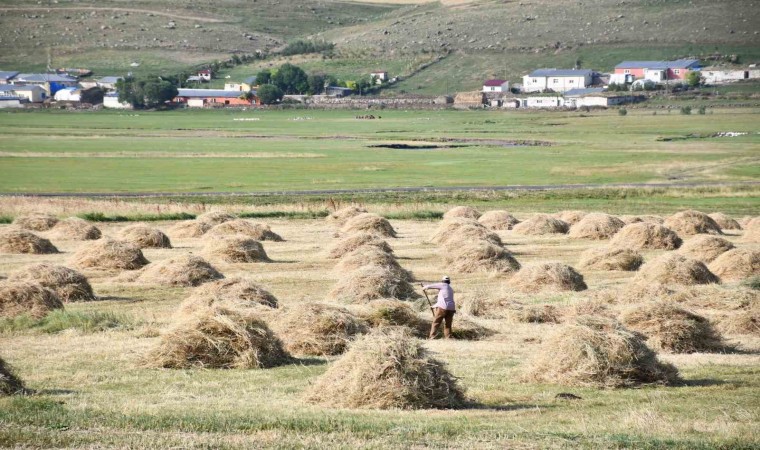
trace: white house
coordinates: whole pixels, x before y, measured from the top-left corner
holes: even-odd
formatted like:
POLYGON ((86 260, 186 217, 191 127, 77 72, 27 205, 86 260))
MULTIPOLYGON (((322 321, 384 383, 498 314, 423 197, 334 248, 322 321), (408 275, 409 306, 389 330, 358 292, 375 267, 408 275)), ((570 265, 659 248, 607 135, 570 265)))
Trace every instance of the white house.
POLYGON ((589 70, 563 69, 539 69, 523 77, 523 92, 541 92, 545 91, 564 92, 571 89, 589 87, 592 82, 593 72, 589 70))
POLYGON ((500 93, 509 92, 509 82, 505 80, 497 79, 493 79, 484 81, 482 92, 487 93, 500 93))
POLYGON ((17 76, 19 72, 13 71, 0 71, 0 84, 10 84, 12 79, 16 76, 17 76))
POLYGON ((564 101, 562 97, 558 96, 531 96, 523 100, 523 107, 532 108, 556 108, 564 106, 564 101))
POLYGON ((132 109, 132 106, 127 102, 119 102, 118 97, 118 93, 112 92, 104 95, 103 103, 103 107, 107 108, 118 109, 132 109))
POLYGON ((22 102, 29 102, 36 103, 43 102, 46 97, 46 92, 42 87, 34 85, 0 85, 0 97, 16 97, 20 98, 22 102))
POLYGON ((11 83, 15 85, 37 85, 44 89, 49 96, 54 94, 59 90, 68 87, 77 87, 78 79, 66 75, 62 75, 46 73, 40 73, 38 74, 19 74, 11 80, 11 83))
POLYGON ((613 106, 628 103, 633 103, 639 99, 628 94, 619 94, 607 92, 602 88, 588 88, 586 89, 574 89, 564 93, 564 106, 569 107, 603 107, 613 106))

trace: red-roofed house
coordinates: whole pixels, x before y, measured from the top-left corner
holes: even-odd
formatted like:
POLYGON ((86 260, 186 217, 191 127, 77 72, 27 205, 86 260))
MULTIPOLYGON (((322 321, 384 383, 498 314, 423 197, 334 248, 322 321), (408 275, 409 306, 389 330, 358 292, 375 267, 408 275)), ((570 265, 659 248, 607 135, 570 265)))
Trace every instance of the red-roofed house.
POLYGON ((505 80, 495 79, 485 81, 483 87, 482 92, 487 93, 493 92, 498 93, 509 92, 509 82, 505 80))
POLYGON ((199 70, 197 75, 201 80, 206 81, 211 81, 212 77, 212 71, 209 69, 201 69, 203 70, 199 70))

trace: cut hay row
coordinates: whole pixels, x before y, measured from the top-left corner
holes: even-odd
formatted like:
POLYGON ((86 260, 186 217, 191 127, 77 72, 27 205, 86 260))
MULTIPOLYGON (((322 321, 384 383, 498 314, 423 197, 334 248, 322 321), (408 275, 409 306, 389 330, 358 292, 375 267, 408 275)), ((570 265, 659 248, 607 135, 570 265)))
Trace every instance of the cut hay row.
POLYGON ((374 234, 365 232, 359 232, 340 239, 329 251, 327 255, 328 259, 336 259, 355 251, 360 248, 376 248, 392 255, 393 250, 386 241, 374 234))
POLYGON ((664 225, 680 235, 711 234, 719 235, 723 234, 718 224, 709 216, 703 212, 692 210, 687 210, 676 213, 666 219, 664 225))
POLYGON ((134 282, 142 284, 155 285, 185 287, 198 286, 207 282, 225 278, 220 272, 203 258, 192 255, 182 255, 150 264, 136 272, 123 274, 117 281, 134 282))
POLYGON ((509 279, 508 285, 521 292, 527 293, 550 292, 573 291, 582 291, 588 289, 583 276, 570 266, 557 262, 548 262, 544 263, 536 263, 524 266, 509 279))
POLYGON ((240 263, 271 262, 262 244, 256 240, 243 235, 234 235, 232 236, 223 236, 207 240, 205 245, 202 250, 202 254, 209 259, 229 263, 240 263))
POLYGON ((171 242, 168 236, 158 229, 142 223, 137 223, 128 226, 120 230, 117 236, 120 240, 134 244, 142 249, 147 248, 172 248, 171 242))
POLYGON ((10 227, 0 231, 0 253, 23 254, 51 254, 58 253, 58 249, 48 240, 28 231, 14 227, 10 227))
POLYGON ((34 231, 47 231, 54 227, 58 222, 58 218, 50 214, 38 213, 31 213, 31 214, 19 216, 14 219, 13 224, 19 228, 34 231))
POLYGON ((344 208, 337 210, 327 216, 326 220, 331 223, 339 227, 341 227, 350 219, 361 214, 367 213, 368 211, 361 207, 353 206, 349 206, 344 208))
POLYGON ((179 314, 189 314, 196 310, 215 305, 234 309, 243 308, 254 308, 260 306, 271 308, 277 308, 279 303, 276 297, 264 288, 249 280, 233 277, 207 282, 195 288, 187 299, 180 305, 179 314))
POLYGON ((709 235, 700 235, 687 240, 677 252, 687 257, 701 261, 705 263, 710 263, 720 256, 720 255, 736 247, 732 243, 725 239, 717 236, 709 235))
POLYGON ((75 267, 81 269, 111 269, 134 270, 139 269, 150 263, 144 256, 139 246, 129 242, 120 241, 104 238, 96 241, 82 248, 73 255, 71 263, 75 267))
POLYGON ((63 266, 46 264, 38 264, 25 267, 14 273, 9 276, 9 281, 18 282, 36 282, 43 286, 56 292, 60 299, 64 302, 87 301, 94 300, 95 296, 92 288, 86 277, 80 273, 74 270, 63 266))
POLYGON ((349 218, 342 227, 341 232, 348 234, 360 233, 361 232, 368 233, 387 238, 393 238, 397 237, 396 231, 387 219, 372 213, 363 213, 349 218))
POLYGON ((570 227, 568 234, 569 237, 577 239, 583 239, 602 240, 609 239, 625 226, 624 222, 616 217, 607 214, 599 213, 590 213, 586 215, 575 224, 570 227))
POLYGON ((63 308, 63 304, 57 294, 52 290, 47 288, 36 282, 20 281, 4 281, 0 283, 0 318, 12 318, 26 314, 33 318, 38 319, 47 315, 51 310, 63 308))
POLYGON ((481 217, 481 213, 473 207, 467 206, 457 206, 450 209, 443 215, 443 219, 459 218, 478 219, 481 217))
POLYGON ((520 222, 520 221, 507 211, 501 210, 492 210, 481 215, 477 220, 481 224, 490 230, 510 230, 520 222))
POLYGON ((283 238, 279 235, 271 230, 270 226, 265 224, 252 222, 241 219, 236 219, 223 222, 214 226, 204 234, 207 239, 214 239, 223 236, 243 235, 258 241, 265 241, 282 242, 283 238))
POLYGON ((93 240, 100 239, 102 236, 100 229, 83 219, 76 217, 71 217, 59 221, 50 231, 48 235, 51 237, 64 240, 64 239, 73 240, 93 240))
POLYGON ((21 379, 15 375, 6 361, 0 358, 0 396, 5 396, 21 394, 25 393, 27 391, 21 379))
POLYGON ((643 263, 643 258, 641 254, 635 250, 627 248, 604 247, 602 248, 594 248, 584 251, 580 257, 579 266, 584 269, 606 271, 636 271, 643 263))
POLYGON ((673 250, 679 248, 682 243, 681 238, 673 231, 662 225, 646 222, 638 222, 624 226, 611 238, 610 245, 615 247, 628 248, 636 250, 673 250))
POLYGON ((568 223, 545 214, 536 214, 530 218, 514 226, 513 231, 518 234, 525 235, 532 235, 537 236, 553 234, 566 234, 569 229, 568 223))
POLYGON ((688 286, 698 284, 720 283, 719 278, 708 269, 702 262, 677 254, 665 254, 643 265, 632 281, 633 284, 637 284, 650 286, 660 284, 666 286, 670 284, 688 286))

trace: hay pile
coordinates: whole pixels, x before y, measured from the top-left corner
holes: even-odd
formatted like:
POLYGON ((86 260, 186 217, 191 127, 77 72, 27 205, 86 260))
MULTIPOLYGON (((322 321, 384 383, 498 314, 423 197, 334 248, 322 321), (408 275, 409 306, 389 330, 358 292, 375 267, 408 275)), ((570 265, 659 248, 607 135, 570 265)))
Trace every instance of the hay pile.
POLYGON ((687 257, 701 261, 705 263, 709 263, 713 261, 722 254, 736 247, 727 240, 717 236, 709 235, 703 235, 694 237, 686 241, 681 247, 678 252, 687 257))
POLYGON ((163 333, 157 345, 145 355, 144 362, 148 367, 167 368, 238 368, 243 369, 272 367, 288 363, 291 359, 279 340, 263 321, 256 318, 250 310, 210 307, 195 312, 179 319, 170 329, 163 333))
POLYGON ((633 280, 634 284, 653 286, 658 284, 665 285, 670 285, 670 284, 687 286, 701 284, 720 283, 719 278, 711 272, 702 262, 676 254, 665 254, 643 265, 633 280))
POLYGON ((490 230, 511 230, 514 226, 520 222, 518 219, 506 211, 502 210, 493 210, 482 214, 477 221, 490 230))
POLYGON ((399 277, 409 281, 413 278, 410 273, 401 267, 394 255, 376 247, 361 247, 356 250, 341 257, 335 267, 337 273, 347 273, 361 268, 367 266, 380 267, 390 270, 399 277))
POLYGON ((511 273, 519 270, 521 266, 511 253, 501 246, 492 243, 486 240, 474 240, 476 241, 450 243, 449 245, 444 245, 443 256, 444 263, 448 270, 452 270, 458 273, 491 272, 492 273, 511 273))
POLYGON ((479 295, 468 299, 463 306, 462 311, 469 315, 486 319, 505 319, 515 323, 559 323, 558 309, 555 306, 546 304, 526 304, 512 300, 506 297, 488 297, 479 295))
POLYGON ((617 271, 636 271, 643 263, 643 257, 638 251, 627 248, 611 247, 606 247, 602 248, 592 248, 583 252, 580 258, 579 266, 585 269, 592 270, 617 271))
POLYGON ((497 245, 502 245, 502 241, 498 235, 490 231, 484 226, 477 221, 472 219, 458 218, 443 220, 440 224, 435 233, 431 236, 430 241, 437 244, 446 244, 450 242, 455 243, 470 242, 478 240, 485 240, 497 245))
POLYGON ((48 240, 28 231, 12 227, 0 231, 0 253, 27 254, 49 254, 58 253, 58 249, 48 240))
POLYGON ((214 267, 201 257, 190 255, 184 255, 152 263, 135 273, 128 274, 122 277, 120 281, 132 281, 144 284, 187 287, 200 285, 207 282, 224 278, 224 276, 214 267))
POLYGON ((141 248, 172 248, 169 237, 159 230, 142 223, 137 223, 128 226, 120 230, 117 236, 120 240, 133 243, 141 248))
POLYGON ((372 300, 385 298, 410 299, 419 297, 406 277, 389 268, 368 265, 348 273, 340 278, 331 291, 329 295, 336 300, 353 303, 367 302, 372 300))
POLYGON ((37 319, 44 317, 50 311, 54 309, 63 309, 63 304, 58 296, 54 291, 43 286, 36 282, 16 281, 18 282, 4 281, 0 283, 0 318, 11 318, 25 314, 37 319))
POLYGON ((678 380, 678 371, 674 366, 659 361, 655 353, 635 334, 628 331, 613 321, 584 316, 579 318, 575 323, 566 325, 543 342, 540 350, 536 352, 523 378, 529 381, 552 383, 569 386, 614 387, 628 387, 643 384, 670 384, 678 380))
POLYGON ((288 352, 299 355, 325 356, 342 354, 355 337, 368 331, 366 324, 344 308, 315 303, 310 303, 281 309, 268 321, 271 328, 280 339, 288 352))
POLYGON ((509 285, 519 291, 527 293, 535 293, 545 291, 579 291, 586 290, 587 286, 582 275, 577 272, 574 268, 558 262, 549 262, 547 263, 538 263, 525 266, 517 272, 508 282, 509 285))
POLYGON ((358 315, 373 328, 392 327, 404 327, 413 335, 422 338, 427 338, 431 328, 431 321, 423 319, 408 303, 397 300, 387 299, 382 299, 371 302, 357 311, 358 315))
POLYGON ((609 239, 625 226, 624 222, 616 217, 607 214, 599 213, 591 213, 586 215, 569 229, 568 235, 573 238, 578 239, 583 238, 597 240, 609 239))
POLYGON ((744 233, 742 239, 744 242, 753 243, 760 243, 760 218, 752 218, 744 227, 744 233))
POLYGON ((54 227, 58 222, 58 218, 52 215, 41 213, 31 213, 33 214, 24 215, 16 217, 12 224, 23 229, 35 231, 47 231, 54 227))
POLYGON ((755 301, 745 305, 741 308, 728 314, 719 321, 718 326, 721 331, 727 334, 752 335, 760 338, 760 301, 755 301))
POLYGON ((217 260, 229 263, 240 263, 269 262, 271 261, 261 243, 244 235, 239 235, 235 236, 223 236, 208 240, 207 241, 202 251, 203 255, 210 259, 217 260))
POLYGON ((134 270, 142 268, 149 263, 138 246, 132 243, 104 238, 96 241, 82 248, 74 254, 71 264, 80 269, 113 269, 134 270))
POLYGON ((709 269, 722 280, 732 282, 760 276, 760 251, 746 248, 736 248, 728 251, 720 255, 709 265, 709 269))
POLYGON ((682 245, 682 240, 675 232, 664 226, 657 224, 645 222, 640 222, 627 225, 618 231, 613 237, 610 243, 611 246, 639 250, 647 249, 668 250, 673 250, 678 248, 682 245))
POLYGON ((330 259, 337 259, 360 248, 376 248, 388 253, 393 253, 393 251, 389 244, 383 239, 372 233, 360 232, 343 238, 336 243, 329 251, 327 257, 330 259))
POLYGON ((659 216, 649 215, 624 215, 618 217, 627 225, 634 223, 649 223, 661 225, 665 219, 659 216))
POLYGON ((167 231, 172 238, 182 239, 185 238, 197 238, 202 236, 214 226, 212 223, 198 220, 185 220, 177 223, 167 231))
POLYGON ((513 231, 519 234, 528 235, 566 234, 570 226, 565 222, 545 214, 536 214, 530 218, 514 226, 513 231))
POLYGON ((367 213, 363 213, 349 219, 342 227, 341 231, 348 234, 363 232, 374 234, 385 237, 395 238, 397 235, 395 230, 388 220, 375 214, 367 213))
POLYGON ((237 219, 235 215, 221 211, 211 211, 197 216, 195 220, 202 223, 209 225, 212 227, 219 224, 237 219))
POLYGON ((704 213, 693 210, 689 210, 679 212, 669 217, 665 220, 664 225, 671 229, 680 235, 709 234, 714 234, 718 235, 723 234, 719 226, 711 217, 704 213))
POLYGON ((566 223, 571 226, 577 223, 587 215, 588 213, 584 211, 576 210, 565 210, 555 214, 554 217, 566 223))
POLYGON ((472 207, 468 206, 457 206, 450 209, 443 215, 443 219, 458 218, 466 218, 473 219, 477 220, 481 215, 479 211, 472 207))
POLYGON ((350 219, 361 214, 367 213, 368 211, 361 207, 353 206, 349 206, 335 211, 327 216, 326 220, 340 227, 341 227, 350 219))
POLYGON ((618 315, 610 309, 610 302, 596 298, 592 298, 575 302, 562 308, 562 322, 575 323, 580 316, 592 316, 609 319, 613 319, 618 315))
POLYGON ((83 219, 76 217, 70 217, 60 221, 51 229, 50 236, 58 239, 81 240, 95 240, 101 238, 102 234, 100 229, 83 219))
POLYGON ((207 282, 194 289, 192 293, 180 306, 179 314, 190 314, 195 311, 215 305, 231 308, 254 308, 260 306, 271 308, 278 308, 278 299, 268 291, 250 280, 235 277, 207 282))
POLYGON ((23 383, 12 371, 9 365, 0 357, 0 396, 6 396, 26 393, 27 391, 23 383))
POLYGON ((720 350, 725 348, 720 335, 715 330, 706 318, 676 306, 669 302, 658 302, 642 305, 638 305, 628 308, 620 314, 620 322, 627 328, 633 331, 641 333, 646 339, 647 344, 656 350, 677 353, 689 353, 720 350))
POLYGON ((446 369, 443 363, 429 356, 421 344, 407 333, 399 329, 376 330, 353 343, 347 353, 330 367, 309 389, 306 394, 307 401, 325 406, 344 408, 389 409, 457 408, 465 404, 465 396, 456 379, 446 369))
POLYGON ((72 269, 60 265, 40 264, 26 267, 14 273, 9 277, 9 281, 25 282, 36 282, 47 288, 53 290, 63 302, 85 301, 96 300, 91 286, 86 277, 80 273, 72 269))
POLYGON ((206 234, 207 238, 214 239, 223 236, 242 235, 247 236, 258 241, 265 241, 282 242, 283 238, 279 235, 271 230, 271 226, 264 224, 251 222, 241 219, 236 219, 213 226, 206 234))
POLYGON ((709 217, 713 219, 718 225, 722 230, 741 230, 742 227, 739 222, 723 213, 717 212, 718 213, 709 214, 709 217))

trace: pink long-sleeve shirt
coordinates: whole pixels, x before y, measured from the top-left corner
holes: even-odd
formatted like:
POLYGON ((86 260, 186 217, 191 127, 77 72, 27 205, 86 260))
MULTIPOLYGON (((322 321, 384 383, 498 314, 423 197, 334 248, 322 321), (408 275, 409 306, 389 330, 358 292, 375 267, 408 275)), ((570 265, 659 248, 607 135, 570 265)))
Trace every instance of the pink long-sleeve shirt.
POLYGON ((454 299, 454 294, 453 290, 449 284, 441 282, 437 283, 426 285, 422 288, 426 289, 438 289, 437 301, 434 307, 452 311, 456 310, 454 299))

